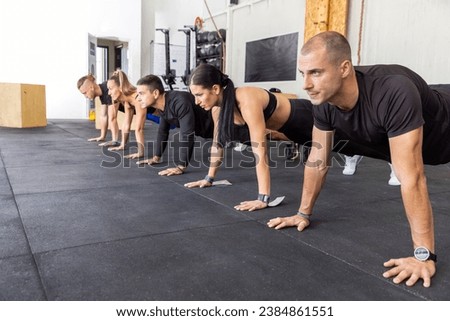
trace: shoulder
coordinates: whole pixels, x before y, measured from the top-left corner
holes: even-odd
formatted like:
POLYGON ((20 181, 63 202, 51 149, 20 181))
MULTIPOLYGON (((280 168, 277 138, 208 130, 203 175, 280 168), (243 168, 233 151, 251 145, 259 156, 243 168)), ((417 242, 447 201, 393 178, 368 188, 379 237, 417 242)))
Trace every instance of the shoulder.
POLYGON ((361 96, 366 96, 370 99, 379 99, 383 100, 390 99, 389 97, 398 96, 398 95, 407 96, 409 95, 415 99, 419 97, 418 87, 413 79, 404 74, 396 73, 361 73, 357 74, 358 84, 361 96))
POLYGON ((166 100, 167 102, 171 102, 172 104, 176 104, 191 105, 195 104, 195 100, 193 95, 191 93, 183 91, 177 91, 173 90, 171 91, 167 91, 165 95, 166 95, 166 100))
POLYGON ((397 88, 404 89, 414 89, 426 85, 426 82, 417 74, 405 66, 395 65, 382 65, 360 66, 356 66, 355 69, 359 83, 371 84, 377 87, 391 89, 397 88))
POLYGON ((214 121, 218 121, 220 113, 220 107, 216 107, 218 106, 211 108, 211 114, 214 121))
POLYGON ((256 87, 238 87, 235 92, 236 94, 236 101, 238 105, 238 106, 250 104, 260 104, 262 105, 267 101, 268 97, 268 92, 264 89, 256 87))

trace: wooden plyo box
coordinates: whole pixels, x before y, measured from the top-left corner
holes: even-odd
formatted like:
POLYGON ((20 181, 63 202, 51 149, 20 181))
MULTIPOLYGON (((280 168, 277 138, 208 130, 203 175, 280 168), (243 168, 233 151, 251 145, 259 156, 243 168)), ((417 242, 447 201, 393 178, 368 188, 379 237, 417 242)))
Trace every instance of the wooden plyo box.
POLYGON ((0 126, 20 128, 31 127, 44 127, 47 125, 45 88, 45 85, 18 84, 10 83, 0 83, 0 126))

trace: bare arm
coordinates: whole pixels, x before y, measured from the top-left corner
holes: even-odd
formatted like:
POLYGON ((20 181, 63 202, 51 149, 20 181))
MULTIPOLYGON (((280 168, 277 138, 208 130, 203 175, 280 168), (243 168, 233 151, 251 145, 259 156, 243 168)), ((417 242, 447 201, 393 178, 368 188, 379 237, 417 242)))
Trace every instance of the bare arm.
POLYGON ((97 142, 104 141, 106 137, 107 133, 108 126, 108 122, 107 105, 102 104, 98 110, 100 112, 95 116, 99 119, 100 127, 100 136, 92 138, 89 138, 88 141, 93 141, 97 142))
MULTIPOLYGON (((422 157, 422 141, 423 129, 420 128, 398 136, 389 139, 393 166, 401 184, 401 193, 406 214, 408 220, 410 225, 413 247, 424 246, 434 253, 435 249, 433 215, 428 193, 422 157)), ((392 259, 385 263, 386 267, 392 268, 383 275, 386 277, 394 277, 394 283, 400 283, 406 279, 406 285, 411 286, 416 283, 418 279, 422 278, 426 287, 430 286, 431 282, 431 278, 435 272, 435 263, 430 260, 422 262, 412 257, 397 259, 392 259)))
POLYGON ((133 117, 133 111, 127 103, 124 103, 124 118, 122 123, 121 134, 122 138, 120 146, 116 147, 112 147, 108 149, 110 150, 124 150, 129 138, 129 133, 131 128, 131 124, 133 117))
MULTIPOLYGON (((266 125, 263 113, 263 107, 265 103, 264 99, 266 94, 254 88, 241 88, 236 91, 236 96, 239 106, 240 112, 245 122, 248 126, 250 135, 252 150, 255 157, 256 167, 256 173, 258 185, 258 194, 270 196, 271 189, 270 188, 270 170, 268 162, 268 149, 266 137, 266 125)), ((261 209, 267 207, 267 202, 258 199, 250 201, 245 201, 235 206, 235 209, 240 210, 246 210, 251 211, 261 209)))
MULTIPOLYGON (((220 111, 218 107, 214 107, 211 112, 212 112, 212 117, 214 124, 214 132, 213 141, 210 152, 210 164, 208 172, 208 176, 213 179, 214 179, 217 173, 218 169, 222 163, 223 153, 223 149, 217 145, 218 129, 218 125, 217 127, 219 116, 219 111, 220 111)), ((184 186, 189 188, 196 187, 200 187, 200 188, 212 186, 212 183, 204 179, 201 180, 187 183, 184 186)))
MULTIPOLYGON (((301 201, 299 212, 300 212, 308 216, 312 214, 313 208, 323 186, 328 169, 330 156, 333 144, 333 132, 329 131, 324 131, 317 129, 314 125, 312 135, 313 145, 304 170, 304 177, 301 201)), ((304 217, 296 214, 292 216, 281 218, 279 217, 272 219, 268 222, 268 226, 272 228, 279 229, 291 226, 297 226, 298 231, 301 231, 308 227, 310 222, 308 217, 304 217)))
MULTIPOLYGON (((144 109, 139 107, 135 107, 136 113, 136 121, 135 136, 137 144, 137 149, 138 149, 137 153, 130 154, 124 157, 135 159, 133 158, 138 158, 144 156, 145 143, 144 132, 144 128, 146 116, 146 109, 144 109)), ((139 106, 137 102, 135 102, 135 106, 139 106)), ((131 109, 131 112, 133 112, 133 109, 131 109)))

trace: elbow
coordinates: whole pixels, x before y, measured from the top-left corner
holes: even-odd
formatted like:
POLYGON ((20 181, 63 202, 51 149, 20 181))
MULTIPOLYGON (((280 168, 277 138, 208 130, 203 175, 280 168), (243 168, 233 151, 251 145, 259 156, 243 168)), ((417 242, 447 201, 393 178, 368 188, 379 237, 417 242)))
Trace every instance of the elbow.
POLYGON ((144 126, 139 124, 138 126, 137 124, 135 131, 137 132, 135 133, 143 134, 144 132, 144 126))
POLYGON ((322 173, 326 173, 328 171, 329 167, 329 165, 324 161, 319 159, 315 160, 311 160, 311 157, 309 157, 306 162, 305 165, 305 167, 312 169, 313 169, 322 173))
POLYGON ((424 172, 420 171, 415 173, 408 174, 398 173, 397 177, 401 184, 402 188, 410 188, 425 187, 426 189, 427 183, 427 179, 424 172))

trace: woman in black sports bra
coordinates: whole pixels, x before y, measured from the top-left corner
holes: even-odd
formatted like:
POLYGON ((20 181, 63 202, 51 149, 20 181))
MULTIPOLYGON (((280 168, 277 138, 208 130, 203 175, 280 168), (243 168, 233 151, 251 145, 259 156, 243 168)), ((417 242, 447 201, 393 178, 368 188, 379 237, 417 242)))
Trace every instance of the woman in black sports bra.
POLYGON ((233 140, 234 125, 248 125, 253 153, 255 154, 258 185, 258 194, 257 199, 243 202, 235 206, 235 209, 251 211, 267 207, 270 196, 270 174, 268 162, 266 136, 266 128, 282 132, 290 139, 301 144, 311 140, 313 122, 312 113, 312 105, 308 100, 300 99, 291 100, 281 94, 273 94, 264 89, 255 87, 243 87, 235 88, 233 82, 228 77, 215 67, 207 64, 203 64, 197 67, 192 73, 190 81, 190 89, 196 100, 196 103, 206 110, 211 110, 214 122, 214 142, 211 151, 211 160, 208 175, 202 180, 185 184, 186 187, 204 187, 211 186, 222 158, 223 154, 222 146, 233 140), (295 108, 297 117, 301 113, 301 117, 293 118, 295 108))

